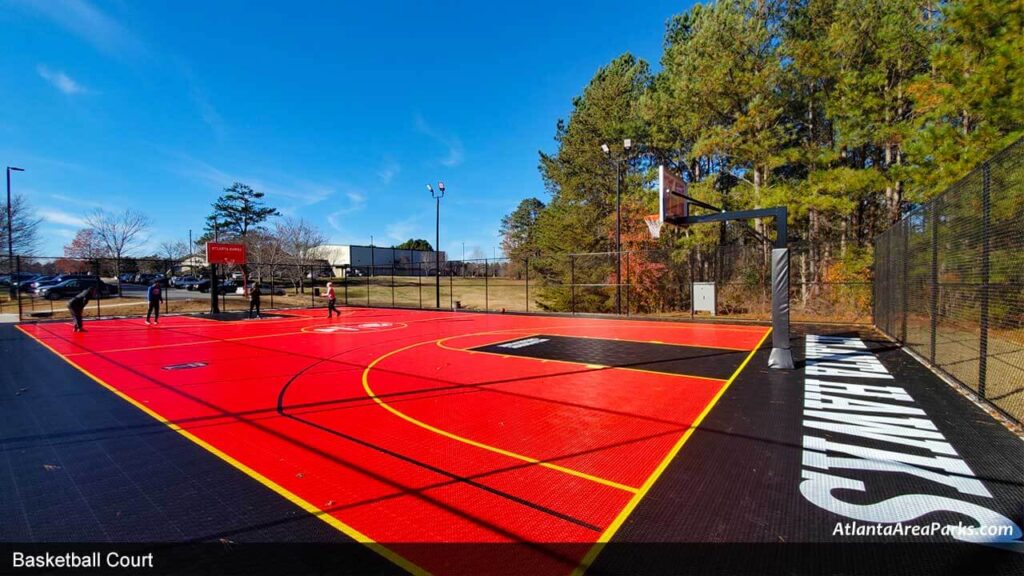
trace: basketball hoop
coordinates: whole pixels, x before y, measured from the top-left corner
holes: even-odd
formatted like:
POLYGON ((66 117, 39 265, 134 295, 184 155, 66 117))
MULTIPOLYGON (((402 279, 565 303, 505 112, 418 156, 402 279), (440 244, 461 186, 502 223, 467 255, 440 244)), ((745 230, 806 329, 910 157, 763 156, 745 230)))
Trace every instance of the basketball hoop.
POLYGON ((659 214, 645 215, 645 220, 652 238, 657 239, 660 237, 660 231, 664 223, 659 214))

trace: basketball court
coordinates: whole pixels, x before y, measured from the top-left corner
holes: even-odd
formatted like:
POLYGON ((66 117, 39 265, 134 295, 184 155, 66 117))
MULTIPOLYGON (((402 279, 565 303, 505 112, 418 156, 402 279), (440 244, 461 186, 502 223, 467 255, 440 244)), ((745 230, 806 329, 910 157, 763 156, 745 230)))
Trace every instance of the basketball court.
MULTIPOLYGON (((872 327, 790 326, 790 267, 786 206, 729 212, 686 196, 686 181, 661 168, 659 213, 645 219, 654 238, 663 227, 771 219, 775 240, 743 223, 740 229, 770 249, 771 325, 564 315, 451 312, 439 310, 349 307, 332 319, 324 309, 276 310, 257 320, 219 311, 211 299, 211 314, 166 316, 158 327, 136 317, 90 321, 84 334, 59 321, 5 328, 2 352, 19 371, 0 381, 17 398, 0 409, 9 426, 0 513, 15 520, 0 528, 0 541, 19 542, 221 543, 187 565, 206 572, 479 574, 926 573, 945 571, 1018 574, 1024 569, 1024 446, 1020 429, 984 409, 872 327), (328 546, 300 550, 285 561, 283 544, 317 542, 328 546)), ((209 244, 210 263, 233 265, 247 261, 243 244, 209 244)))
MULTIPOLYGON (((712 325, 402 311, 352 310, 330 321, 318 310, 255 321, 222 321, 170 316, 158 327, 146 327, 140 319, 93 322, 84 336, 59 323, 24 326, 20 329, 103 386, 310 512, 356 540, 380 542, 512 542, 595 543, 609 540, 694 428, 768 335, 766 327, 712 325)), ((537 573, 566 573, 584 559, 551 557, 538 550, 529 561, 537 573)), ((406 557, 398 551, 383 551, 403 568, 433 570, 431 558, 406 557)), ((483 572, 492 568, 469 559, 458 571, 483 572)))
MULTIPOLYGON (((37 435, 14 439, 7 455, 51 449, 68 437, 92 433, 73 403, 100 400, 126 406, 189 443, 160 454, 201 490, 210 489, 188 471, 210 455, 230 474, 217 481, 220 505, 245 511, 255 528, 230 534, 243 541, 308 542, 309 530, 275 531, 257 519, 281 503, 330 528, 334 540, 361 543, 383 563, 373 570, 444 574, 519 573, 543 574, 656 572, 674 573, 679 564, 666 561, 664 551, 614 548, 622 543, 744 543, 773 546, 766 556, 779 558, 779 543, 910 542, 914 539, 836 537, 834 525, 845 518, 803 490, 823 469, 807 455, 807 435, 814 430, 834 442, 845 430, 808 424, 800 409, 806 394, 803 370, 768 370, 771 329, 766 326, 360 308, 347 308, 341 318, 327 319, 322 309, 282 311, 260 320, 173 316, 152 327, 139 318, 87 322, 85 334, 75 334, 67 323, 23 324, 6 336, 28 369, 55 362, 74 368, 57 399, 19 394, 20 411, 48 413, 32 422, 37 435)), ((1023 471, 1020 439, 893 347, 871 339, 863 354, 877 356, 937 428, 935 437, 947 441, 977 485, 964 486, 928 473, 867 472, 868 500, 926 492, 949 499, 960 491, 965 503, 1020 522, 1023 471)), ((57 531, 66 540, 154 541, 153 527, 125 533, 115 529, 124 520, 93 493, 103 479, 74 479, 91 467, 86 460, 49 473, 34 465, 17 474, 21 459, 8 461, 15 495, 23 495, 34 476, 68 474, 69 507, 85 506, 92 518, 57 531)), ((152 506, 151 522, 170 514, 183 534, 170 539, 203 541, 238 519, 215 516, 202 522, 166 493, 166 485, 183 479, 155 476, 132 480, 143 506, 152 506)), ((923 541, 943 544, 942 550, 890 547, 892 557, 931 562, 948 553, 1015 569, 1021 554, 944 536, 923 541)), ((7 527, 7 539, 38 532, 53 510, 11 495, 5 504, 19 521, 7 527)), ((798 352, 824 338, 858 339, 859 334, 832 329, 833 335, 794 337, 798 352)), ((947 505, 922 518, 953 522, 974 510, 947 505)), ((729 548, 710 565, 692 564, 693 572, 720 571, 723 563, 743 561, 729 548)), ((140 431, 114 427, 115 437, 131 437, 140 431)), ((106 455, 130 467, 133 455, 106 455)), ((867 440, 874 449, 886 444, 877 434, 867 440)))

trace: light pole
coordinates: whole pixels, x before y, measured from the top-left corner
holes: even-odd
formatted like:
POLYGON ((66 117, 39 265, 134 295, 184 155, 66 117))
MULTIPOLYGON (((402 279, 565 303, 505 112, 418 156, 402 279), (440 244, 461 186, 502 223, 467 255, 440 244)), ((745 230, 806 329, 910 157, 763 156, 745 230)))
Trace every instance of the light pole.
POLYGON ((13 236, 12 213, 11 188, 11 171, 25 171, 21 168, 8 166, 6 169, 6 174, 7 194, 6 198, 7 206, 7 221, 8 243, 8 261, 10 280, 10 296, 13 301, 17 296, 17 285, 15 282, 15 271, 13 251, 13 236))
POLYGON ((614 156, 611 152, 610 147, 606 144, 601 144, 601 149, 609 158, 614 164, 616 171, 616 313, 621 315, 621 166, 622 162, 628 159, 628 152, 632 146, 631 138, 623 140, 623 154, 620 156, 614 156))
POLYGON ((429 183, 426 186, 431 195, 436 201, 435 247, 434 245, 435 261, 435 275, 436 297, 436 308, 440 309, 440 265, 439 256, 440 252, 439 239, 439 215, 440 199, 444 197, 445 189, 444 182, 438 181, 438 189, 437 193, 429 183))

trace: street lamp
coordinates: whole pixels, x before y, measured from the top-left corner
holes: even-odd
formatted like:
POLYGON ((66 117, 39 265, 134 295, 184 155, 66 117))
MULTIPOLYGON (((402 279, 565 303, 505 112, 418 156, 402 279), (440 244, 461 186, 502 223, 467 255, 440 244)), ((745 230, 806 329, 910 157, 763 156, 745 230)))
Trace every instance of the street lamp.
POLYGON ((438 181, 438 189, 437 193, 429 183, 426 187, 436 201, 436 215, 435 238, 435 244, 434 248, 435 254, 435 275, 436 297, 436 308, 440 309, 440 288, 439 233, 439 215, 440 199, 444 197, 445 189, 444 182, 438 181))
POLYGON ((606 156, 611 160, 615 167, 616 171, 616 282, 616 313, 621 315, 621 164, 628 159, 628 153, 632 146, 632 139, 623 139, 623 154, 619 156, 613 155, 609 146, 602 142, 601 149, 606 156))
POLYGON ((13 251, 12 201, 11 200, 11 171, 25 171, 21 168, 8 166, 6 169, 6 174, 7 194, 6 198, 7 206, 7 221, 8 243, 8 260, 10 279, 10 296, 13 301, 17 296, 17 286, 15 282, 15 271, 13 251))

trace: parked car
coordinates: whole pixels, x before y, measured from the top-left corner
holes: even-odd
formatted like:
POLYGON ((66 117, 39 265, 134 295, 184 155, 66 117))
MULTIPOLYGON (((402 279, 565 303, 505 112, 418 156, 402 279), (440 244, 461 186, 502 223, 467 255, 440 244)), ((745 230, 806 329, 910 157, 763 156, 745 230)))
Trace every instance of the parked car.
POLYGON ((9 286, 12 284, 19 285, 24 282, 31 282, 41 276, 39 274, 31 273, 14 273, 12 281, 12 275, 9 274, 0 276, 0 285, 5 286, 9 286))
POLYGON ((125 283, 132 283, 134 277, 134 273, 122 273, 117 277, 120 282, 125 283))
POLYGON ((183 283, 180 287, 190 291, 196 290, 198 286, 204 282, 208 282, 208 280, 201 278, 194 278, 183 283))
MULTIPOLYGON (((287 293, 282 287, 276 285, 272 287, 267 284, 261 284, 260 287, 262 295, 270 295, 272 291, 274 295, 283 296, 287 293)), ((240 285, 235 290, 235 294, 243 295, 246 293, 240 285)), ((249 283, 248 288, 251 290, 254 283, 249 283)))
POLYGON ((47 276, 37 275, 35 277, 23 280, 17 283, 17 288, 19 292, 31 292, 34 283, 41 282, 48 282, 52 281, 57 277, 53 276, 47 276))
POLYGON ((84 278, 75 278, 62 281, 56 284, 40 287, 37 294, 41 297, 50 300, 55 300, 63 298, 69 298, 77 294, 87 288, 98 288, 99 292, 99 298, 108 297, 116 293, 116 288, 97 280, 84 278))
POLYGON ((172 276, 169 281, 169 285, 174 288, 183 288, 186 282, 192 281, 196 278, 192 276, 172 276))
POLYGON ((96 281, 95 277, 82 274, 61 274, 54 276, 46 277, 46 280, 39 279, 31 283, 31 285, 25 290, 28 292, 33 294, 40 295, 40 290, 43 288, 61 283, 68 280, 75 279, 89 280, 96 281))
POLYGON ((218 294, 233 294, 242 287, 241 281, 233 279, 226 279, 221 282, 219 287, 218 294))
MULTIPOLYGON (((218 283, 217 294, 234 294, 241 285, 240 281, 229 279, 224 279, 218 283)), ((210 293, 210 279, 203 279, 195 284, 195 290, 204 293, 210 293)))

